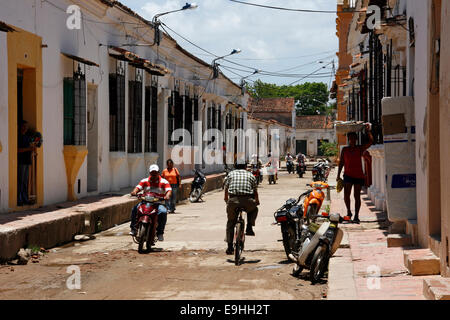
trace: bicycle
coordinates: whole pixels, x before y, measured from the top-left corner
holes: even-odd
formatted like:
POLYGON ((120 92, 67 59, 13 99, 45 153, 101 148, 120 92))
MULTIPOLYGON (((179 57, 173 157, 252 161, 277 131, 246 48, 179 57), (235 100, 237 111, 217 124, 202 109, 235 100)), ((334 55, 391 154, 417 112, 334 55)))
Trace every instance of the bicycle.
POLYGON ((245 233, 244 229, 245 225, 245 221, 243 215, 244 209, 240 208, 237 208, 236 211, 238 215, 237 221, 235 225, 235 230, 233 243, 235 255, 235 265, 239 267, 241 260, 241 255, 243 251, 244 247, 245 239, 245 233))

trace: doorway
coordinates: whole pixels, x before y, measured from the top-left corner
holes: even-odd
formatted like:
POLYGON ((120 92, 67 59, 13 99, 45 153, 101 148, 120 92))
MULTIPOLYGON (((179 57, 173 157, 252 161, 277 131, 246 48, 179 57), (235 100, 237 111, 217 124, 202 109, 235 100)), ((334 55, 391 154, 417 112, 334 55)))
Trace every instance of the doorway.
POLYGON ((307 151, 307 141, 305 140, 296 140, 296 154, 301 153, 305 155, 306 155, 307 151))
POLYGON ((87 161, 87 193, 96 192, 98 189, 98 107, 98 89, 97 85, 88 84, 87 105, 87 129, 88 133, 87 146, 88 150, 87 161))

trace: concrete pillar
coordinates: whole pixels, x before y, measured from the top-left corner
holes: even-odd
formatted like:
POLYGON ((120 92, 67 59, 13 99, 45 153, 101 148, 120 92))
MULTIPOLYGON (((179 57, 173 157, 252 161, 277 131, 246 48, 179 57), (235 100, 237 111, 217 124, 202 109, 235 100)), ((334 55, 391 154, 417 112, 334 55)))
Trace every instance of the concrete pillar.
POLYGON ((158 112, 157 119, 158 117, 157 130, 158 137, 157 142, 157 150, 159 155, 158 162, 158 167, 163 168, 166 160, 168 156, 168 109, 168 99, 171 93, 171 89, 162 88, 158 88, 158 112))

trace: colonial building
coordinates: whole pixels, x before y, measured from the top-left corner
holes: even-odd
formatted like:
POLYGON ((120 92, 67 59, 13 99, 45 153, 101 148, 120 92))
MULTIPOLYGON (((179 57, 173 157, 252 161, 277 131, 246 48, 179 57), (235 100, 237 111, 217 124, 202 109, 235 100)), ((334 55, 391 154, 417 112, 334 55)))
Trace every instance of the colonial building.
POLYGON ((342 102, 346 109, 346 117, 337 120, 360 120, 370 122, 374 125, 375 145, 369 150, 373 157, 372 173, 374 184, 369 190, 369 195, 378 208, 387 210, 390 221, 394 222, 391 233, 408 233, 405 239, 418 246, 431 249, 440 260, 440 273, 444 276, 450 276, 449 256, 450 218, 450 170, 447 164, 450 153, 448 141, 450 137, 449 121, 450 87, 450 2, 440 0, 359 0, 350 2, 338 0, 338 11, 352 12, 352 21, 348 28, 348 34, 338 30, 341 45, 339 55, 352 54, 352 63, 347 69, 349 75, 337 89, 337 94, 343 94, 342 102))
POLYGON ((295 150, 296 154, 301 153, 309 157, 323 156, 320 147, 323 142, 336 142, 336 137, 332 119, 330 116, 322 115, 313 115, 311 116, 296 116, 296 126, 295 130, 296 142, 295 150))
MULTIPOLYGON (((207 148, 214 157, 222 159, 222 137, 213 138, 208 129, 245 129, 247 124, 247 96, 243 96, 240 87, 220 73, 213 79, 211 66, 182 48, 175 40, 162 31, 159 46, 154 39, 154 25, 117 1, 101 0, 48 1, 2 0, 0 19, 0 167, 0 212, 27 209, 133 186, 146 175, 149 164, 156 162, 162 168, 168 158, 174 158, 182 175, 189 175, 196 166, 208 173, 223 171, 223 165, 204 160, 203 154, 207 148), (43 142, 30 166, 29 194, 32 205, 18 206, 18 131, 21 120, 27 121, 31 129, 42 134, 43 142)), ((244 141, 225 137, 226 149, 231 159, 240 150, 245 150, 244 141)))
POLYGON ((257 118, 267 120, 275 120, 288 126, 295 127, 295 118, 296 114, 295 107, 295 98, 250 98, 248 104, 249 114, 257 118))

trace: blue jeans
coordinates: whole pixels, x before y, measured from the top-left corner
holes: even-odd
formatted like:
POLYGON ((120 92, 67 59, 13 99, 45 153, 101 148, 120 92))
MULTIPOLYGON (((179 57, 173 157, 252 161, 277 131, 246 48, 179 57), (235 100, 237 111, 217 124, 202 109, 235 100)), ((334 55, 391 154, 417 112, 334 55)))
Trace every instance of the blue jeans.
POLYGON ((172 192, 172 194, 169 200, 165 202, 168 209, 170 212, 174 212, 176 208, 175 208, 177 200, 177 196, 178 190, 179 188, 177 184, 171 184, 172 192))
MULTIPOLYGON (((164 231, 167 220, 167 210, 165 206, 163 205, 159 205, 158 208, 158 220, 157 235, 164 234, 164 231)), ((130 227, 131 229, 135 229, 137 213, 138 206, 141 204, 139 203, 133 207, 131 215, 131 222, 130 227)))

